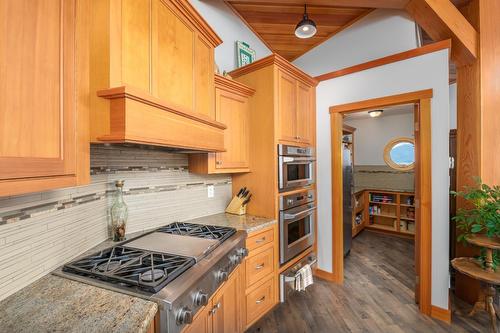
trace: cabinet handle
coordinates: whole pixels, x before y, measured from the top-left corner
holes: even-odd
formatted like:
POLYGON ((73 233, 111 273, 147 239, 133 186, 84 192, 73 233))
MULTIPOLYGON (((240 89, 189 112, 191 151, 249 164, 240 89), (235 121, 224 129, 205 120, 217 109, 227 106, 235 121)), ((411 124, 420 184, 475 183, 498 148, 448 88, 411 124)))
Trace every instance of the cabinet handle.
POLYGON ((256 271, 257 270, 261 270, 260 269, 264 268, 265 264, 266 263, 262 263, 262 264, 255 266, 256 271))
POLYGON ((255 302, 256 304, 260 304, 260 303, 264 302, 265 298, 265 296, 263 296, 263 297, 255 302))
POLYGON ((219 302, 215 305, 214 306, 210 312, 211 314, 215 314, 220 307, 221 307, 221 303, 219 302))
POLYGON ((266 237, 262 237, 262 238, 256 240, 255 243, 261 243, 265 241, 266 239, 266 237))
POLYGON ((216 165, 222 165, 222 161, 216 161, 216 165))

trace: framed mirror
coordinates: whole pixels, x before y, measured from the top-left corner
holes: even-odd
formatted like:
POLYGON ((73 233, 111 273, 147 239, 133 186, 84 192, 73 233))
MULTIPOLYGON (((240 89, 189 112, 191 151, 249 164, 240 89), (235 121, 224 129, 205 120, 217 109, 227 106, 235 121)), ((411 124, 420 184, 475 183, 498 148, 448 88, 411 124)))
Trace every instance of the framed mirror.
POLYGON ((386 164, 392 168, 397 170, 404 171, 408 171, 414 169, 415 159, 415 144, 414 139, 405 137, 401 137, 390 141, 385 147, 384 152, 384 159, 386 164))

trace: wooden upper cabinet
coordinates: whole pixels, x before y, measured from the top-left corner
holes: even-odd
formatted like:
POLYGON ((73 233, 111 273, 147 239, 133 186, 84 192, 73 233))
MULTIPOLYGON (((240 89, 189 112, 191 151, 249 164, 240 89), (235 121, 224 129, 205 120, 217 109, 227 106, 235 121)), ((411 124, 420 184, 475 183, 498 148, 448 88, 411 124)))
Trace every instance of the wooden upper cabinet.
POLYGON ((92 0, 92 11, 91 88, 92 92, 91 125, 91 141, 96 142, 130 142, 211 151, 223 151, 223 125, 215 120, 214 85, 214 48, 222 42, 189 2, 184 0, 92 0))
POLYGON ((313 88, 298 81, 297 84, 297 111, 296 115, 297 119, 297 138, 298 142, 310 145, 314 143, 314 130, 315 116, 314 103, 313 88))
POLYGON ((200 114, 206 115, 210 118, 222 121, 216 117, 216 114, 214 106, 214 52, 213 48, 199 33, 195 38, 195 70, 194 77, 195 85, 194 89, 195 93, 195 111, 200 114))
POLYGON ((297 83, 296 79, 282 71, 278 71, 278 115, 279 137, 281 141, 293 143, 297 141, 297 83))
POLYGON ((238 82, 216 75, 215 78, 215 100, 216 120, 226 125, 227 129, 224 132, 224 152, 204 154, 189 154, 189 171, 197 173, 226 173, 249 172, 249 142, 250 138, 249 127, 250 108, 249 101, 250 96, 254 94, 254 90, 238 82))
POLYGON ((88 57, 84 51, 88 51, 88 2, 84 0, 54 0, 50 1, 32 0, 2 0, 0 4, 0 71, 0 196, 11 195, 87 183, 90 176, 88 160, 88 78, 88 57))
POLYGON ((314 106, 314 88, 309 84, 305 84, 300 80, 282 70, 278 70, 278 81, 277 86, 278 92, 277 96, 278 102, 278 137, 280 142, 286 144, 292 144, 311 145, 314 141, 314 123, 315 119, 314 106))

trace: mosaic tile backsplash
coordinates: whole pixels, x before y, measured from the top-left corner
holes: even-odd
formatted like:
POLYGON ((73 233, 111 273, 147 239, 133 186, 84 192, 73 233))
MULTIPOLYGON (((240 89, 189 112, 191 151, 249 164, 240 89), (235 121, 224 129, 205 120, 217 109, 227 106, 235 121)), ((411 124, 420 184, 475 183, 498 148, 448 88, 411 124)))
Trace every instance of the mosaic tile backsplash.
POLYGON ((231 197, 231 177, 227 175, 200 175, 189 173, 187 169, 188 161, 186 154, 174 153, 146 147, 96 145, 91 147, 91 184, 82 186, 12 197, 0 197, 0 299, 4 298, 44 275, 78 255, 108 238, 109 232, 109 209, 112 205, 115 189, 114 182, 119 179, 125 179, 124 198, 129 208, 128 233, 144 230, 170 223, 223 212, 231 197), (213 198, 207 198, 207 185, 215 185, 215 194, 213 198))
POLYGON ((384 165, 354 165, 354 185, 356 190, 367 189, 375 189, 414 192, 414 171, 399 171, 384 165))

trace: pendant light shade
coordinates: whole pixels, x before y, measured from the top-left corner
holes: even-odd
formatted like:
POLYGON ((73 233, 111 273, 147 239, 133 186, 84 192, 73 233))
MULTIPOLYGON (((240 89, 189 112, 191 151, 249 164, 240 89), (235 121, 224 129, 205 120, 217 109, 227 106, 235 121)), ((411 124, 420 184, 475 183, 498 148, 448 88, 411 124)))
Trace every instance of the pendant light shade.
POLYGON ((305 39, 308 38, 312 37, 316 34, 317 30, 316 25, 314 21, 308 18, 306 7, 306 5, 304 5, 304 11, 303 18, 297 25, 295 29, 295 35, 299 38, 305 39))

